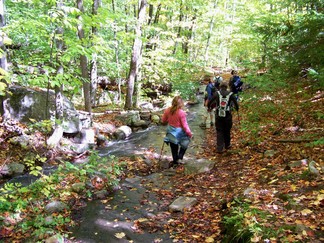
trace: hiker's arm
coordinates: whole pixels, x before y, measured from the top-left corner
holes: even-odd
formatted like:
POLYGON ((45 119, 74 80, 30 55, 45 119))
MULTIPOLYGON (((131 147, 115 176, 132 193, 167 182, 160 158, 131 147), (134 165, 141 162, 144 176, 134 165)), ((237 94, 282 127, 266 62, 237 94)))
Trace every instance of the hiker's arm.
POLYGON ((182 127, 185 132, 190 138, 192 137, 192 133, 187 122, 186 115, 187 114, 183 111, 180 111, 179 114, 180 120, 182 127))
POLYGON ((164 111, 162 118, 162 124, 165 125, 168 123, 168 113, 169 113, 168 109, 164 111))

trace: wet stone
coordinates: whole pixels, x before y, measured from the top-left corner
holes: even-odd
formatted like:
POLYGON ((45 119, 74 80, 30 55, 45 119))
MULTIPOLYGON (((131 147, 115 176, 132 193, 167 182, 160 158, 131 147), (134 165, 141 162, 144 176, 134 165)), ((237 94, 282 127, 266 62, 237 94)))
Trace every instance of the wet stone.
POLYGON ((186 175, 203 173, 208 172, 213 169, 215 162, 213 161, 208 160, 204 159, 200 159, 196 160, 189 160, 185 165, 185 173, 186 175))
POLYGON ((169 210, 173 212, 177 212, 178 211, 183 212, 183 210, 189 208, 193 206, 197 203, 197 199, 192 197, 179 197, 169 206, 169 210))

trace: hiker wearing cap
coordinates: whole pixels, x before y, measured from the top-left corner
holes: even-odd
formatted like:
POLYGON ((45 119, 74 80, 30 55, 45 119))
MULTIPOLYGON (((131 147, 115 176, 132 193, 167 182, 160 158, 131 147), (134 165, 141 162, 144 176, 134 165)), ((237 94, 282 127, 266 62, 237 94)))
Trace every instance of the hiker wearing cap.
POLYGON ((185 153, 188 147, 190 140, 193 136, 191 131, 188 125, 185 111, 183 110, 184 104, 183 100, 180 96, 176 96, 172 101, 172 105, 164 111, 162 118, 162 123, 168 123, 166 134, 166 136, 163 141, 170 145, 173 160, 170 166, 176 166, 179 164, 179 160, 182 160, 185 153))
POLYGON ((235 109, 238 111, 239 107, 236 99, 233 93, 227 90, 228 86, 224 81, 220 85, 220 90, 216 92, 210 101, 208 105, 209 106, 216 104, 215 118, 216 122, 216 131, 217 141, 216 145, 217 153, 222 153, 224 149, 228 150, 231 146, 231 134, 230 134, 233 122, 232 121, 231 107, 233 103, 235 109))

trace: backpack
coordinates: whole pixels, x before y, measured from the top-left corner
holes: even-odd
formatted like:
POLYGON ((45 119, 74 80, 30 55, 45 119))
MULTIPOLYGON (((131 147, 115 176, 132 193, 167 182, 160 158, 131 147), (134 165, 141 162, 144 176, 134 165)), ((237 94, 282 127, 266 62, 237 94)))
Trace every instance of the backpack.
POLYGON ((227 96, 222 96, 220 92, 218 90, 219 99, 218 116, 221 117, 226 117, 226 111, 230 111, 230 107, 229 102, 230 96, 234 93, 230 92, 227 96))
POLYGON ((216 88, 214 84, 211 83, 209 84, 208 85, 211 91, 211 95, 213 96, 215 94, 216 90, 216 88))
POLYGON ((212 96, 213 95, 214 95, 216 91, 217 90, 215 86, 213 85, 211 89, 212 96))
POLYGON ((215 81, 214 84, 217 90, 218 89, 219 89, 221 77, 219 76, 220 77, 216 77, 214 81, 215 81))
POLYGON ((243 83, 240 78, 239 76, 234 76, 233 79, 233 84, 237 92, 238 91, 242 91, 242 87, 243 83))

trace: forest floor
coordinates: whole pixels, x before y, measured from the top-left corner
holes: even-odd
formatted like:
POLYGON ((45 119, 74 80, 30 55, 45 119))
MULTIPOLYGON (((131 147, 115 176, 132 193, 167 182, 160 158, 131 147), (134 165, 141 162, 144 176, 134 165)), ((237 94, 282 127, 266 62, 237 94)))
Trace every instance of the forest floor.
MULTIPOLYGON (((194 196, 198 198, 198 204, 182 213, 172 213, 164 229, 170 233, 176 242, 324 242, 324 210, 323 157, 324 153, 323 140, 324 131, 323 116, 323 92, 304 84, 290 88, 289 96, 286 91, 264 94, 256 94, 260 100, 252 98, 240 102, 240 118, 234 113, 234 126, 232 130, 232 148, 221 155, 217 154, 215 149, 216 137, 214 126, 206 130, 207 137, 205 146, 197 157, 206 158, 217 162, 210 173, 204 173, 196 175, 184 175, 182 167, 178 168, 174 188, 169 191, 156 189, 156 193, 164 198, 168 197, 170 202, 180 196, 194 196)), ((156 230, 154 221, 145 221, 137 224, 144 229, 156 230)), ((246 92, 255 93, 255 89, 246 92)))
MULTIPOLYGON (((323 208, 324 204, 323 169, 323 156, 324 152, 323 141, 324 134, 323 111, 323 91, 319 91, 311 82, 302 81, 294 86, 289 87, 289 91, 259 93, 256 89, 245 90, 247 98, 240 102, 240 112, 234 114, 234 125, 232 131, 232 148, 219 156, 215 150, 216 136, 214 127, 206 129, 207 137, 205 146, 201 150, 197 157, 216 161, 215 167, 208 173, 192 175, 184 175, 182 166, 178 167, 177 172, 174 177, 175 183, 173 188, 169 190, 154 188, 155 193, 165 199, 170 205, 178 196, 194 196, 199 200, 195 206, 180 213, 168 213, 167 222, 163 227, 164 231, 170 233, 174 242, 315 242, 324 242, 323 208)), ((135 227, 148 231, 157 231, 162 229, 156 217, 155 219, 135 222, 135 227)), ((19 228, 15 227, 6 227, 1 232, 7 234, 6 240, 13 242, 19 242, 24 237, 19 228), (21 233, 16 234, 15 230, 21 233)), ((144 175, 146 169, 140 161, 137 165, 134 161, 128 168, 128 174, 138 174, 142 169, 144 175)), ((0 216, 7 217, 5 213, 0 216)), ((27 210, 24 215, 29 215, 27 210)))

